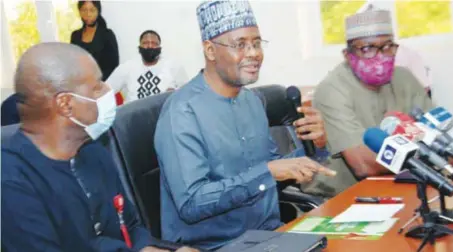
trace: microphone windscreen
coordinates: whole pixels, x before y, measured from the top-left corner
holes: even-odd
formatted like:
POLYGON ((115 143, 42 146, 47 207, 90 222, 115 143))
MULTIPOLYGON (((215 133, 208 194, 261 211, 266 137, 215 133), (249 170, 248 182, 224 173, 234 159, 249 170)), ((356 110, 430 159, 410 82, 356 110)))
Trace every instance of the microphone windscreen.
POLYGON ((390 135, 392 135, 395 131, 397 127, 401 122, 402 121, 398 118, 394 116, 386 116, 381 122, 379 126, 380 129, 384 131, 390 135))
POLYGON ((417 121, 418 121, 422 120, 423 114, 424 116, 424 111, 422 109, 418 107, 414 107, 410 112, 409 115, 414 119, 417 121))
POLYGON ((410 116, 409 115, 399 111, 389 111, 384 114, 384 118, 389 117, 395 117, 402 121, 406 121, 415 122, 415 120, 410 116))
POLYGON ((293 103, 300 104, 301 102, 301 95, 300 91, 297 87, 293 86, 291 86, 286 89, 286 99, 292 101, 293 103))
POLYGON ((372 128, 368 128, 365 132, 363 137, 363 141, 365 145, 373 151, 373 152, 378 153, 382 146, 384 141, 389 135, 389 134, 378 128, 374 127, 372 128))

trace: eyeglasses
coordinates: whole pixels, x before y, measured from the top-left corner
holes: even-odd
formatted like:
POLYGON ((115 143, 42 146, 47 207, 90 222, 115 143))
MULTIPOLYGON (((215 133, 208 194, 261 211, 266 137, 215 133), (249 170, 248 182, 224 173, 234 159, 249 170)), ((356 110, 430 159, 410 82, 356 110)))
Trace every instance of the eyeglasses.
POLYGON ((396 53, 399 46, 398 44, 391 42, 393 43, 388 43, 381 46, 368 45, 366 46, 360 47, 352 46, 348 47, 349 51, 352 51, 357 55, 364 58, 371 58, 375 57, 378 53, 379 52, 386 56, 394 56, 396 53))
POLYGON ((233 44, 225 44, 220 42, 212 41, 215 44, 227 47, 229 47, 235 50, 240 53, 247 51, 253 47, 255 50, 259 50, 260 51, 264 48, 266 47, 269 42, 265 40, 256 40, 252 42, 253 43, 243 41, 233 44))

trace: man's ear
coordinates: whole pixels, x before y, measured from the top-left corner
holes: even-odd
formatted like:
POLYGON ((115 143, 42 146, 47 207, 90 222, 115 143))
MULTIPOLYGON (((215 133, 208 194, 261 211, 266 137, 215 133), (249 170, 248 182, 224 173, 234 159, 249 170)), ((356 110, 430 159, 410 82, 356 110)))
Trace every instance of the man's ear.
POLYGON ((211 41, 207 40, 205 41, 203 41, 203 48, 205 57, 210 61, 215 61, 216 57, 216 51, 214 45, 211 41))
POLYGON ((73 96, 67 93, 59 93, 58 95, 57 93, 55 100, 57 112, 60 115, 68 118, 72 116, 72 110, 73 100, 73 96))

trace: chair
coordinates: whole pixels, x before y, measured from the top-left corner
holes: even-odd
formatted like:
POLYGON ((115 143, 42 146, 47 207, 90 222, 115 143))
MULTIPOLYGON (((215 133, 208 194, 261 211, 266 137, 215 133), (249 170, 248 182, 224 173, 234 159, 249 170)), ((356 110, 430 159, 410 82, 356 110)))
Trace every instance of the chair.
POLYGON ((1 126, 4 126, 16 124, 20 122, 19 114, 18 112, 17 105, 18 100, 19 102, 19 97, 17 94, 13 94, 1 103, 1 126))
POLYGON ((2 126, 1 129, 1 143, 3 143, 9 139, 19 128, 20 124, 10 124, 12 125, 2 126))
POLYGON ((116 120, 109 133, 108 145, 113 155, 114 160, 120 171, 120 177, 126 189, 127 196, 134 201, 142 221, 151 231, 152 235, 157 238, 161 238, 160 219, 160 176, 157 157, 154 147, 154 136, 156 124, 162 107, 166 99, 171 93, 168 92, 129 103, 118 108, 116 120))

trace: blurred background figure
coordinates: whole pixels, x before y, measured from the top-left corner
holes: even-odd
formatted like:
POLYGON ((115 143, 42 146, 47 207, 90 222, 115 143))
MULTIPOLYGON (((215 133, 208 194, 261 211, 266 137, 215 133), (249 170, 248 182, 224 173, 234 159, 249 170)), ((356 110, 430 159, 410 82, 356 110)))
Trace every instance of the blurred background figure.
POLYGON ((430 68, 424 61, 420 54, 416 51, 408 47, 401 45, 400 44, 396 55, 395 64, 399 66, 407 68, 418 80, 423 86, 427 92, 431 98, 431 86, 432 84, 430 76, 430 68))
POLYGON ((156 31, 150 30, 146 30, 139 36, 139 41, 138 51, 142 57, 136 57, 127 61, 119 66, 106 81, 112 88, 116 92, 121 92, 124 98, 124 102, 128 102, 143 98, 163 92, 171 91, 179 87, 188 81, 185 71, 182 67, 165 57, 161 56, 162 49, 160 36, 156 31))
MULTIPOLYGON (((77 45, 85 49, 94 57, 102 72, 102 80, 105 81, 119 64, 119 57, 118 46, 115 34, 112 30, 108 28, 105 20, 101 14, 101 1, 78 1, 78 10, 83 23, 82 28, 73 32, 71 35, 70 43, 77 45)), ((122 103, 122 97, 117 93, 117 103, 122 103)))

